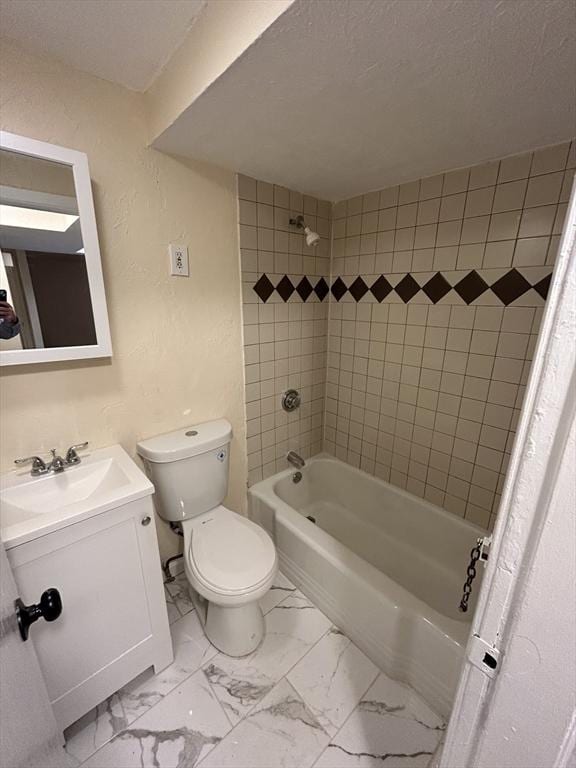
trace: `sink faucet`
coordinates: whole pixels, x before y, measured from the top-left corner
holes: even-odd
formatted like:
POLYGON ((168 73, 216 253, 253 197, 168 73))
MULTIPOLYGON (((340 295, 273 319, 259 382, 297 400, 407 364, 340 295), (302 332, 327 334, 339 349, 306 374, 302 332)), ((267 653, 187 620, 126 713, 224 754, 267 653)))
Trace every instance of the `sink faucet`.
POLYGON ((305 466, 305 462, 303 458, 294 451, 290 451, 286 457, 288 462, 297 469, 301 469, 305 466))
POLYGON ((40 456, 34 456, 16 459, 14 463, 19 466, 30 463, 32 463, 31 476, 35 477, 46 474, 50 472, 59 473, 63 472, 67 467, 79 464, 81 462, 81 458, 76 451, 84 449, 88 446, 88 441, 71 446, 67 451, 64 459, 56 453, 56 449, 51 449, 52 460, 47 464, 40 456))
POLYGON ((56 450, 54 447, 51 451, 52 459, 48 466, 48 470, 55 473, 59 473, 64 471, 66 467, 66 463, 64 459, 60 456, 56 454, 56 450))

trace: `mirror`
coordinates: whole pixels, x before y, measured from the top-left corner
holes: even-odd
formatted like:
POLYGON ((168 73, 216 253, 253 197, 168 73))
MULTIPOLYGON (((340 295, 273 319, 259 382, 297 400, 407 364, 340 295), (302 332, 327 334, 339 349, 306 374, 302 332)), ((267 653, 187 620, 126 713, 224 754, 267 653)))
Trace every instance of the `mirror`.
POLYGON ((9 364, 107 356, 111 354, 111 348, 87 159, 82 153, 0 132, 0 363, 9 364))

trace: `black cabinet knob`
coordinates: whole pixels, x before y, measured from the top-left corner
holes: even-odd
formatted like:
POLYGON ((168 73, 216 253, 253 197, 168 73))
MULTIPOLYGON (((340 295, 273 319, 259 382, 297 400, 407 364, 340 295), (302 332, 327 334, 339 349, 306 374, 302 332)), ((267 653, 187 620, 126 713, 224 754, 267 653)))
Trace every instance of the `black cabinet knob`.
POLYGON ((21 637, 25 642, 28 638, 29 630, 30 625, 42 617, 49 622, 55 621, 62 614, 62 602, 60 594, 56 588, 50 588, 42 593, 39 603, 26 606, 19 597, 15 602, 15 608, 21 637))

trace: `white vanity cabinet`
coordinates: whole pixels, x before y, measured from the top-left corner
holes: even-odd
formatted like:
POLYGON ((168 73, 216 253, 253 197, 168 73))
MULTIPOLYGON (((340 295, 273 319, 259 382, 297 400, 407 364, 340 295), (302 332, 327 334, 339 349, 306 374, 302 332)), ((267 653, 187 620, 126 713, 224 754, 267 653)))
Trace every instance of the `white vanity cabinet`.
POLYGON ((58 724, 64 729, 151 665, 158 671, 172 662, 173 656, 158 549, 150 487, 147 495, 81 519, 15 545, 7 544, 7 552, 21 598, 25 604, 37 603, 44 589, 55 587, 60 593, 63 607, 60 617, 54 622, 36 621, 30 630, 58 724))

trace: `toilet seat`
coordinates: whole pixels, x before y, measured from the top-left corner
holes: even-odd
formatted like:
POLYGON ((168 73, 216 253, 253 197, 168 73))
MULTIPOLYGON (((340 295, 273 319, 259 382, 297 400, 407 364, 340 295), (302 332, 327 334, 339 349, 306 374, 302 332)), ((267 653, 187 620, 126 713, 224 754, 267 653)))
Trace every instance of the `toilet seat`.
POLYGON ((229 510, 222 505, 197 517, 182 521, 186 564, 190 571, 190 575, 196 589, 209 599, 214 599, 214 595, 231 599, 249 595, 263 588, 267 590, 277 570, 277 558, 274 544, 265 530, 248 519, 229 510))

